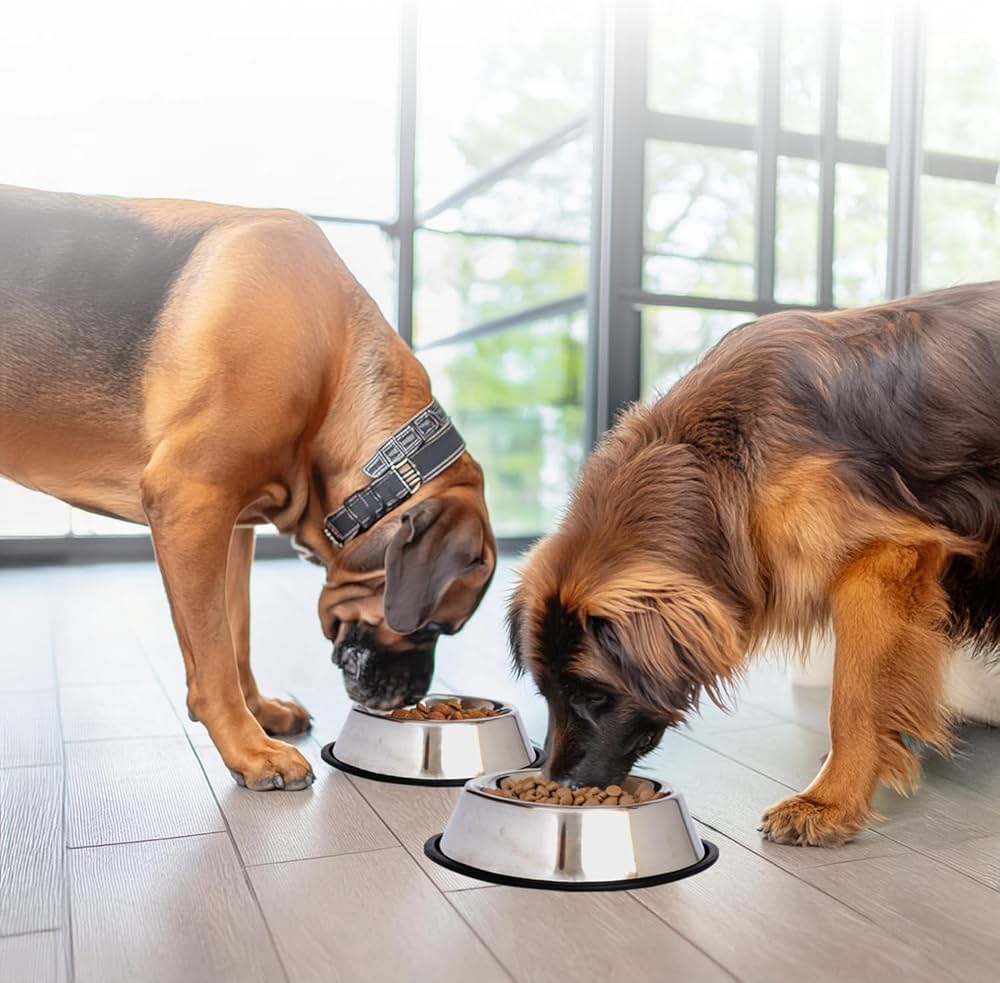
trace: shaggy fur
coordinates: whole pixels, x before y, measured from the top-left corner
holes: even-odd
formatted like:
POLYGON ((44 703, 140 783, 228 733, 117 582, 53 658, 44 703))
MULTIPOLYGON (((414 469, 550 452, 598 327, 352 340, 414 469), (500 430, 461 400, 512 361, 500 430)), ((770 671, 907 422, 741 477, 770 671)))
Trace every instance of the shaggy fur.
POLYGON ((870 797, 879 780, 904 790, 918 778, 919 765, 901 735, 947 750, 949 725, 941 706, 943 679, 954 644, 964 641, 991 653, 1000 644, 1000 282, 942 290, 860 310, 816 314, 793 312, 774 314, 734 330, 658 402, 629 410, 587 462, 562 525, 529 554, 510 607, 510 635, 515 664, 531 672, 550 705, 549 771, 560 779, 598 785, 617 780, 706 694, 718 702, 764 642, 805 643, 832 622, 838 640, 831 714, 832 752, 810 788, 767 811, 764 834, 783 842, 824 845, 849 839, 871 816, 870 797))

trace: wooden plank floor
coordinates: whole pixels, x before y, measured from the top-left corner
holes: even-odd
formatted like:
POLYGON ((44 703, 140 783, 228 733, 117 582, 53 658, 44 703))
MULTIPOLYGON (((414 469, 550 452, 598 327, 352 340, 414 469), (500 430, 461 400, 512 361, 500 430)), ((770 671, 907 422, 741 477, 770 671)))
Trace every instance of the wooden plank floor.
MULTIPOLYGON (((320 779, 309 792, 257 794, 235 786, 201 726, 185 717, 183 671, 156 569, 148 564, 0 570, 0 981, 203 981, 398 980, 712 980, 984 980, 996 978, 1000 957, 1000 731, 965 727, 963 755, 928 761, 925 785, 909 800, 879 793, 878 806, 886 819, 842 851, 802 850, 763 843, 755 828, 762 809, 811 778, 826 750, 825 691, 794 689, 779 670, 764 664, 752 672, 735 715, 710 709, 690 728, 670 734, 645 769, 682 787, 704 834, 721 846, 720 862, 698 878, 645 891, 572 895, 487 886, 431 866, 420 852, 424 839, 444 826, 457 791, 379 785, 331 771, 319 759, 320 744, 335 737, 348 705, 314 613, 322 574, 299 561, 259 562, 253 582, 254 662, 264 691, 297 696, 314 712, 315 732, 299 741, 320 779)), ((501 625, 513 565, 505 561, 479 612, 460 636, 441 641, 435 689, 495 696, 517 703, 535 740, 544 736, 545 709, 529 681, 510 678, 501 625)))

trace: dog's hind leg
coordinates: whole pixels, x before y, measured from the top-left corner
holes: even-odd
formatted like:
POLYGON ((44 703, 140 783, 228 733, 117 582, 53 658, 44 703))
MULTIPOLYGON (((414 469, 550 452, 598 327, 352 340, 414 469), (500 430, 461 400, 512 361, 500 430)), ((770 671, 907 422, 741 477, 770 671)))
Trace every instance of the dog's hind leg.
POLYGON ((267 733, 274 735, 293 735, 308 731, 312 723, 308 711, 297 703, 261 696, 250 665, 250 574, 254 551, 255 531, 252 526, 235 528, 230 545, 227 570, 227 608, 237 662, 240 684, 247 707, 267 733))
POLYGON ((942 630, 947 617, 947 598, 939 582, 947 552, 937 544, 909 545, 884 544, 867 549, 841 572, 830 598, 837 641, 830 717, 831 751, 818 775, 804 792, 779 802, 763 815, 762 831, 775 842, 805 845, 833 845, 851 839, 872 816, 871 797, 879 781, 905 792, 919 777, 919 763, 904 736, 940 749, 948 748, 950 735, 943 703, 943 679, 952 648, 942 630))

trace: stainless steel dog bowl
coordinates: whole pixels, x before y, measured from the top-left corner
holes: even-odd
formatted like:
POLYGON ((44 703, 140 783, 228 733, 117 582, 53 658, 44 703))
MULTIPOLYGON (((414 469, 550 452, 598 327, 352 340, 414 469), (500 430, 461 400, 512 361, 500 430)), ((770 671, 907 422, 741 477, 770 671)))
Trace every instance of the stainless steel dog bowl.
MULTIPOLYGON (((663 798, 621 806, 579 807, 527 802, 488 794, 482 789, 497 786, 509 771, 477 778, 467 782, 444 832, 428 839, 424 853, 438 864, 476 879, 509 885, 565 890, 607 890, 646 887, 686 877, 712 866, 719 854, 715 845, 701 839, 689 815, 683 795, 666 785, 631 775, 620 785, 633 795, 647 785, 667 794, 663 798)), ((514 774, 515 779, 539 774, 532 768, 514 774)))
MULTIPOLYGON (((467 720, 414 720, 393 718, 389 712, 371 710, 355 705, 349 713, 337 740, 323 748, 322 755, 326 762, 346 772, 374 780, 417 785, 462 786, 470 779, 488 772, 522 769, 540 763, 543 754, 531 744, 519 714, 513 706, 488 699, 459 695, 465 707, 486 707, 501 711, 497 716, 467 720)), ((456 697, 445 694, 427 695, 422 702, 428 706, 456 697)))

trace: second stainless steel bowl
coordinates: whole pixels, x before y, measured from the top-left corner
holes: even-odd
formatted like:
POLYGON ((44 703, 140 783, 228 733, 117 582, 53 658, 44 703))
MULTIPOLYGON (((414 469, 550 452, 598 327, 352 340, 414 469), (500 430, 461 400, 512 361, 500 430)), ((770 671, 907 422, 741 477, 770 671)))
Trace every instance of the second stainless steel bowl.
MULTIPOLYGON (((443 834, 429 839, 424 851, 432 860, 462 874, 497 883, 568 890, 608 890, 650 886, 689 876, 713 864, 719 853, 715 846, 701 839, 689 815, 683 795, 671 787, 633 775, 620 784, 633 794, 647 785, 666 793, 663 798, 621 806, 599 807, 564 806, 516 800, 487 793, 484 789, 497 786, 508 773, 499 773, 468 781, 443 834)), ((515 778, 539 775, 531 768, 514 774, 515 778)))
MULTIPOLYGON (((488 772, 523 769, 539 762, 542 754, 531 743, 517 710, 509 704, 473 696, 458 696, 465 707, 486 707, 499 711, 497 716, 466 720, 419 720, 394 718, 389 712, 373 711, 356 705, 350 710, 337 741, 323 748, 323 757, 329 764, 362 777, 405 784, 462 786, 468 780, 488 772)), ((456 698, 447 694, 432 694, 424 698, 423 703, 429 705, 456 698)))

